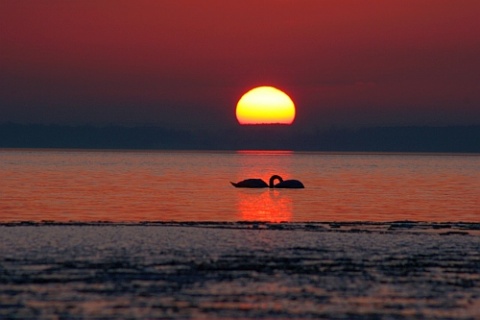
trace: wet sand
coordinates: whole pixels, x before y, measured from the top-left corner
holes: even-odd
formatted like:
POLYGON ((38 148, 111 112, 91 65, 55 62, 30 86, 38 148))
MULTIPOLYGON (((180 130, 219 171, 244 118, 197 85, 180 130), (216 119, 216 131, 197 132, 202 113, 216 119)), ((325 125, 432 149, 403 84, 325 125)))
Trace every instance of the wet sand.
POLYGON ((403 222, 381 223, 167 223, 146 222, 138 224, 80 223, 8 223, 0 225, 0 319, 208 319, 249 318, 402 319, 480 319, 480 223, 423 223, 403 222))

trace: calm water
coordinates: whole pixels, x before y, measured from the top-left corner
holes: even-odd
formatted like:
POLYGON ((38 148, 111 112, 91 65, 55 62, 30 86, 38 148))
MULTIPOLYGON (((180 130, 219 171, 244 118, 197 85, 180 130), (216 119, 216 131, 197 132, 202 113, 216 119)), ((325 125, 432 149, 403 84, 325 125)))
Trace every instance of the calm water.
POLYGON ((0 222, 53 220, 58 221, 225 221, 271 221, 275 222, 330 221, 397 221, 402 220, 447 222, 452 221, 480 222, 480 155, 358 154, 303 153, 281 152, 184 152, 136 151, 0 150, 0 222), (252 178, 261 178, 267 181, 272 174, 301 180, 307 188, 302 190, 235 189, 228 182, 252 178))

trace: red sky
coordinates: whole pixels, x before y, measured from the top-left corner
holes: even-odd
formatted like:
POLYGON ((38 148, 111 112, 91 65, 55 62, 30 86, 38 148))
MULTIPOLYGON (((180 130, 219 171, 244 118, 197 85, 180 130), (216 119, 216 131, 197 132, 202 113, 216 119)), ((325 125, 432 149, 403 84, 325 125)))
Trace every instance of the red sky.
POLYGON ((404 0, 363 1, 279 0, 220 0, 130 1, 0 0, 0 122, 88 124, 156 124, 170 126, 209 128, 236 126, 235 106, 242 93, 257 85, 274 85, 286 91, 298 105, 296 125, 310 128, 336 126, 395 125, 439 125, 480 124, 480 1, 404 0))

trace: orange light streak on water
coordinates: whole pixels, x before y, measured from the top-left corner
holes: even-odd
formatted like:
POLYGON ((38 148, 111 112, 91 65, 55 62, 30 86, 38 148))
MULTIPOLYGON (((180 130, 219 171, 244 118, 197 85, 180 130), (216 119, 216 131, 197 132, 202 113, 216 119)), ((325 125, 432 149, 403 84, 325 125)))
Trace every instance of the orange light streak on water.
POLYGON ((290 222, 292 219, 293 206, 292 199, 284 193, 274 190, 267 190, 258 192, 256 191, 247 190, 238 193, 238 210, 240 214, 240 220, 253 221, 284 222, 290 222))

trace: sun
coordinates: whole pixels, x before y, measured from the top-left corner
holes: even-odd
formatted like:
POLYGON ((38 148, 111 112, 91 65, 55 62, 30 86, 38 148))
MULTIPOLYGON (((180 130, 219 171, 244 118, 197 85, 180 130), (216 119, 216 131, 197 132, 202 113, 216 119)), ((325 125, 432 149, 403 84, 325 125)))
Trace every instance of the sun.
POLYGON ((295 116, 295 106, 291 98, 284 92, 272 86, 261 86, 252 89, 243 95, 236 105, 236 116, 238 121, 241 125, 260 124, 285 124, 289 125, 293 123, 295 116))

